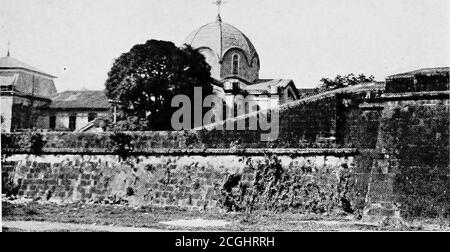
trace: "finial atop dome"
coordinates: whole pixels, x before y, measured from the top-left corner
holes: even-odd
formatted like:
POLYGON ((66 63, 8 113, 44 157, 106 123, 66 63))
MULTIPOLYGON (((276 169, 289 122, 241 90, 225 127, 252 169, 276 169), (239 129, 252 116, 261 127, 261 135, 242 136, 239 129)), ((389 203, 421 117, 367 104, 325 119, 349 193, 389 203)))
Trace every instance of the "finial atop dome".
POLYGON ((10 42, 8 42, 8 48, 7 53, 7 57, 10 57, 10 42))
POLYGON ((218 22, 222 22, 222 19, 220 13, 221 9, 221 5, 226 3, 225 1, 221 0, 216 0, 215 2, 211 2, 216 5, 217 5, 218 9, 218 13, 217 20, 218 22))

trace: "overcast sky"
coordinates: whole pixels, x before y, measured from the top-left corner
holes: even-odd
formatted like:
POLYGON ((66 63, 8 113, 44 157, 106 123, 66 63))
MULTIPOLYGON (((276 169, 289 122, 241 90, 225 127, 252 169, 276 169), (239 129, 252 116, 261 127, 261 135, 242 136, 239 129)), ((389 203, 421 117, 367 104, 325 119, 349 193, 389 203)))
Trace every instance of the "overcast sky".
MULTIPOLYGON (((322 77, 329 77, 350 72, 372 74, 380 81, 388 75, 420 68, 450 65, 449 0, 238 0, 229 0, 222 8, 223 21, 232 24, 245 33, 255 45, 261 60, 260 78, 292 78, 299 88, 314 87, 322 77)), ((191 31, 216 19, 217 11, 211 0, 0 0, 0 56, 6 55, 8 41, 11 41, 12 56, 46 72, 58 76, 56 83, 58 91, 83 89, 96 90, 103 89, 107 74, 115 58, 138 43, 143 43, 149 39, 170 40, 180 45, 191 31)))

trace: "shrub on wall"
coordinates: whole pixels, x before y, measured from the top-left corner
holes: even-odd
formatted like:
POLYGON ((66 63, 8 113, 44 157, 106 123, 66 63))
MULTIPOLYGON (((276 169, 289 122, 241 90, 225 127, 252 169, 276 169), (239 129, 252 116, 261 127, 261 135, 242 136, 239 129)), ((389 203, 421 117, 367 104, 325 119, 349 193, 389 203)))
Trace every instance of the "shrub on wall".
POLYGON ((2 175, 2 193, 6 195, 8 197, 17 195, 20 189, 20 183, 16 183, 13 178, 11 178, 7 176, 2 175))
POLYGON ((116 154, 123 160, 127 160, 130 156, 133 150, 134 150, 134 146, 132 142, 132 136, 122 132, 114 132, 111 136, 110 134, 111 145, 112 151, 116 154))
POLYGON ((18 148, 17 144, 17 140, 15 135, 5 134, 1 134, 1 145, 2 151, 4 154, 4 150, 11 149, 13 149, 18 148))
POLYGON ((248 164, 246 169, 254 171, 254 182, 243 181, 240 175, 231 175, 223 186, 221 203, 223 207, 230 211, 237 211, 250 213, 255 210, 267 210, 279 212, 289 211, 294 211, 304 213, 330 213, 334 212, 357 213, 361 213, 363 208, 355 188, 355 181, 352 170, 344 163, 337 171, 332 169, 316 170, 313 166, 295 167, 283 168, 280 161, 276 156, 272 156, 255 165, 248 164))
POLYGON ((38 153, 42 152, 42 148, 45 146, 46 142, 46 141, 43 137, 43 135, 38 132, 34 132, 30 134, 30 151, 33 153, 38 153))
POLYGON ((449 109, 442 102, 431 106, 427 106, 411 104, 399 105, 393 108, 392 116, 383 119, 381 127, 383 146, 391 156, 391 161, 394 165, 396 175, 394 185, 394 191, 401 206, 403 216, 420 217, 420 216, 435 217, 445 215, 450 215, 450 176, 449 153, 449 109))
POLYGON ((27 151, 31 153, 36 154, 40 153, 47 142, 43 134, 39 132, 26 132, 28 133, 16 134, 1 134, 1 146, 2 150, 10 150, 17 149, 27 151))

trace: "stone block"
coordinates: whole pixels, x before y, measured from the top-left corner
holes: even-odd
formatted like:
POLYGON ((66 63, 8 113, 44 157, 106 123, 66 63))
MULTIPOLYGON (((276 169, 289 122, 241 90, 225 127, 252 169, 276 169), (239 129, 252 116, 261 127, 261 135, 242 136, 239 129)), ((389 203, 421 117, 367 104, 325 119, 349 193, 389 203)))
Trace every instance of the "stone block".
POLYGON ((194 199, 200 199, 201 198, 201 194, 199 193, 193 193, 195 194, 191 194, 191 198, 194 199))
POLYGON ((81 180, 80 186, 81 185, 82 186, 86 186, 91 185, 91 181, 89 180, 83 180, 85 179, 81 180))

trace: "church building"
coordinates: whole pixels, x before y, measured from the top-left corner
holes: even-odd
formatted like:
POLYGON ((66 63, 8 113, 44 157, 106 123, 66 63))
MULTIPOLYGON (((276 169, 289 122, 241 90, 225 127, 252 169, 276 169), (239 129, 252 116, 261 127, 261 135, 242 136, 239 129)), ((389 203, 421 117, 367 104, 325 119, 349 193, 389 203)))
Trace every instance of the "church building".
POLYGON ((238 95, 245 97, 251 95, 258 105, 260 109, 265 109, 299 99, 300 95, 293 81, 289 79, 259 79, 259 72, 261 62, 258 53, 251 41, 245 34, 235 27, 227 23, 223 22, 219 12, 216 21, 202 26, 191 33, 187 38, 184 43, 200 51, 205 57, 207 62, 211 67, 211 76, 217 81, 213 83, 215 92, 219 96, 223 98, 227 106, 234 106, 234 97, 238 95))

